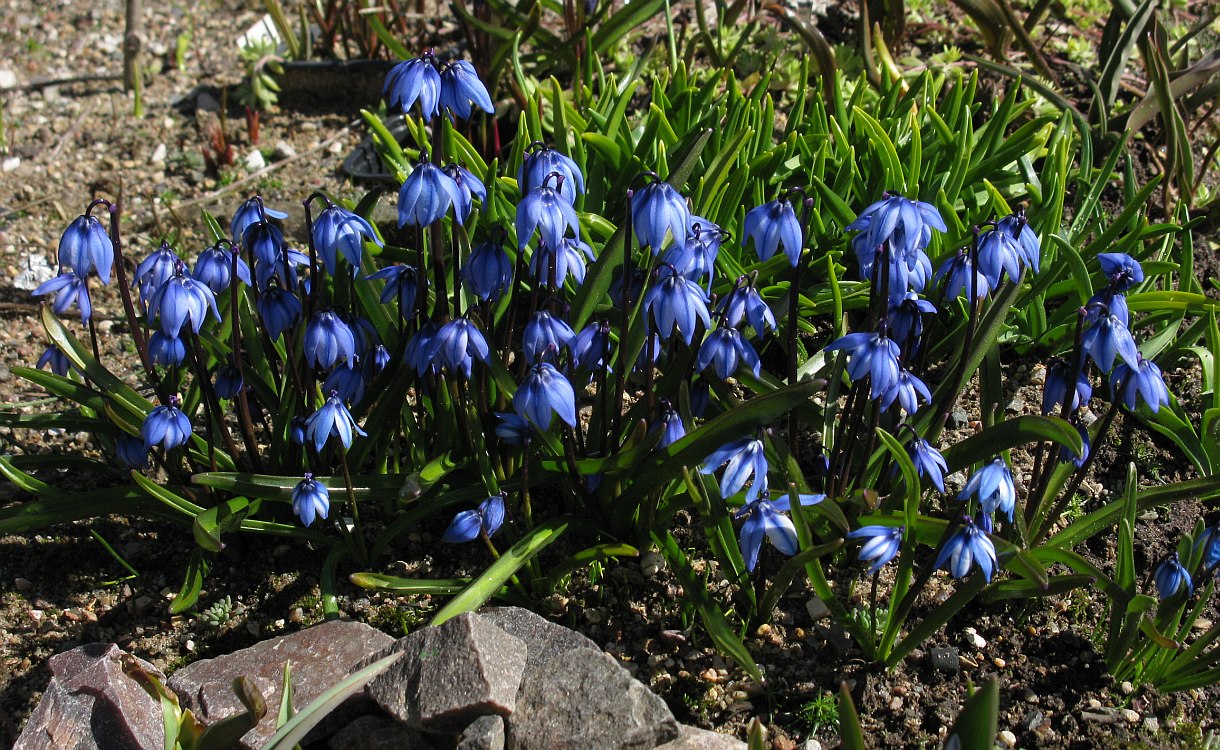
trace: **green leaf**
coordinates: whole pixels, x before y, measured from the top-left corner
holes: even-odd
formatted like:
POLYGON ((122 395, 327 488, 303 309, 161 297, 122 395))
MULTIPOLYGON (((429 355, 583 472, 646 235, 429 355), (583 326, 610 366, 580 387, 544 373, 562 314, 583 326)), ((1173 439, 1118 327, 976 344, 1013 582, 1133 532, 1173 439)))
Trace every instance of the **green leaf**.
POLYGON ((1055 442, 1079 454, 1082 449, 1082 440, 1076 429, 1064 420, 1053 416, 1024 415, 998 423, 947 448, 943 453, 950 472, 958 471, 979 462, 992 459, 998 454, 1009 449, 1046 440, 1055 442))
POLYGON ((362 588, 400 592, 406 594, 444 595, 449 596, 458 594, 469 586, 472 579, 468 578, 434 579, 410 579, 369 572, 360 572, 349 575, 349 581, 362 588))
POLYGON ((950 733, 950 738, 956 737, 960 743, 961 750, 994 750, 998 728, 999 696, 998 680, 993 677, 970 697, 954 724, 950 733))
POLYGON ((196 547, 191 552, 184 575, 184 579, 179 591, 170 604, 169 610, 170 614, 180 614, 194 606, 197 601, 202 589, 203 582, 207 575, 210 568, 210 564, 203 549, 196 547))
POLYGON ((859 716, 850 691, 846 683, 840 683, 839 696, 837 709, 839 721, 840 747, 844 750, 866 750, 869 746, 865 743, 859 716))

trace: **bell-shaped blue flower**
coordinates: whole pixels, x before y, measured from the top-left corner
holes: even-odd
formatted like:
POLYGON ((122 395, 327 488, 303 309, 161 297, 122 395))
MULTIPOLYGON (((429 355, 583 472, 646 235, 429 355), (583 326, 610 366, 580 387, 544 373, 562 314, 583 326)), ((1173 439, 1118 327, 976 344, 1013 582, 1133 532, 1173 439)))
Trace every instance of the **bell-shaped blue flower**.
POLYGON ((1023 209, 1002 219, 996 225, 995 230, 1006 234, 1016 243, 1022 263, 1032 269, 1035 274, 1039 272, 1041 256, 1040 240, 1034 230, 1029 226, 1023 209))
MULTIPOLYGON (((798 552, 799 546, 794 525, 789 518, 781 513, 790 511, 790 498, 787 494, 769 500, 765 477, 761 481, 762 487, 757 498, 749 500, 744 507, 735 514, 735 518, 747 517, 741 528, 739 542, 744 561, 748 571, 752 572, 756 566, 764 537, 769 540, 782 554, 790 556, 798 552)), ((817 494, 809 495, 797 495, 801 505, 812 505, 822 501, 826 495, 817 494)))
POLYGON ((937 209, 928 203, 908 199, 900 195, 887 192, 883 198, 867 207, 847 229, 866 231, 868 247, 876 247, 888 243, 894 257, 902 258, 926 246, 932 228, 944 233, 947 228, 937 209))
MULTIPOLYGON (((879 397, 880 404, 883 411, 888 410, 896 400, 907 414, 912 415, 918 410, 919 401, 921 397, 926 402, 931 401, 932 395, 926 384, 919 378, 904 368, 900 368, 896 381, 879 397)), ((878 395, 874 392, 874 398, 878 395)))
POLYGON ((145 305, 161 286, 176 273, 181 260, 173 250, 166 242, 162 242, 158 248, 152 252, 137 265, 133 280, 142 300, 145 305))
POLYGON ((167 335, 177 337, 183 326, 189 322, 193 332, 198 334, 209 310, 218 322, 221 318, 213 293, 207 285, 186 275, 184 265, 179 263, 177 272, 156 291, 149 304, 148 315, 150 320, 155 317, 159 318, 161 328, 167 335))
POLYGON ((1140 356, 1133 338, 1126 325, 1114 315, 1102 312, 1085 331, 1081 340, 1082 347, 1094 361, 1102 373, 1110 373, 1117 356, 1130 366, 1138 366, 1140 356))
POLYGON ((64 352, 55 344, 51 344, 44 351, 37 361, 36 368, 41 369, 49 365, 51 372, 62 377, 66 377, 68 373, 74 366, 64 352))
POLYGON ((544 184, 550 174, 556 174, 561 177, 556 188, 569 202, 574 204, 577 195, 585 191, 583 176, 578 166, 571 158, 552 148, 544 146, 539 142, 535 142, 525 154, 517 175, 518 186, 521 194, 526 195, 533 189, 544 184))
POLYGON ((945 292, 946 298, 954 299, 964 294, 969 297, 973 289, 975 300, 982 300, 990 294, 991 287, 985 275, 980 271, 975 271, 968 255, 962 251, 945 260, 937 271, 935 277, 938 281, 947 277, 945 292))
POLYGON ((141 434, 145 451, 151 450, 153 446, 160 445, 166 452, 185 444, 192 434, 192 430, 189 418, 180 408, 180 400, 175 396, 171 396, 169 404, 157 407, 148 414, 141 427, 141 434))
POLYGON ((462 543, 471 541, 482 535, 490 538, 499 530, 505 519, 504 494, 497 494, 489 497, 480 504, 477 509, 458 512, 442 536, 441 541, 447 543, 462 543))
POLYGON ((743 247, 748 239, 753 239, 756 251, 760 259, 765 262, 776 254, 782 248, 792 266, 797 264, 802 249, 803 235, 799 221, 790 202, 786 200, 778 199, 751 209, 746 215, 743 227, 743 247))
POLYGON ((701 321, 705 328, 710 326, 710 315, 707 305, 707 297, 700 286, 675 272, 671 267, 662 266, 658 273, 660 280, 649 289, 644 298, 644 308, 660 338, 669 338, 676 330, 686 344, 691 344, 697 323, 701 321))
POLYGON ((330 496, 329 491, 325 485, 314 479, 313 473, 305 473, 303 478, 294 488, 292 492, 292 506, 293 512, 300 520, 305 527, 310 527, 316 518, 327 519, 330 508, 330 496))
POLYGON ((557 358, 559 350, 570 345, 576 334, 567 323, 544 310, 533 313, 523 330, 523 349, 527 364, 533 364, 548 357, 557 358))
POLYGON ((685 200, 673 186, 654 175, 652 182, 635 192, 631 198, 631 212, 634 231, 639 242, 650 247, 654 256, 661 252, 667 235, 677 242, 684 241, 691 227, 691 213, 685 200))
POLYGON ((1160 561, 1154 570, 1153 577, 1159 599, 1164 600, 1170 598, 1184 589, 1188 595, 1193 592, 1193 583, 1191 575, 1181 563, 1176 551, 1160 561))
POLYGON ((415 267, 403 264, 398 264, 385 267, 365 277, 365 280, 382 279, 385 283, 380 295, 380 303, 387 304, 394 299, 398 300, 400 315, 404 318, 409 318, 413 315, 419 287, 419 281, 415 267))
POLYGON ((484 183, 470 171, 456 164, 450 164, 443 167, 443 171, 453 179, 458 188, 459 199, 454 201, 455 213, 459 224, 464 224, 471 214, 473 205, 473 199, 477 198, 482 202, 486 200, 487 194, 487 189, 484 183))
POLYGON ((967 500, 972 497, 977 499, 985 513, 989 515, 993 514, 997 509, 1006 514, 1011 522, 1013 519, 1016 494, 1012 474, 1003 458, 997 457, 973 473, 965 486, 958 496, 958 500, 967 500))
POLYGON ((528 420, 514 413, 496 412, 497 422, 494 428, 494 432, 501 441, 509 445, 524 445, 532 436, 533 428, 528 420))
POLYGON ((333 311, 318 311, 306 326, 303 352, 306 363, 313 367, 324 369, 332 368, 340 359, 346 360, 349 369, 353 366, 356 353, 356 338, 351 328, 333 311))
POLYGON ((1015 283, 1020 277, 1023 261, 1022 249, 1016 240, 1007 232, 994 228, 990 228, 980 234, 978 240, 978 265, 980 270, 987 279, 989 287, 993 289, 998 288, 1002 278, 1001 274, 1005 274, 1015 283))
POLYGON ((232 400, 240 393, 244 385, 242 374, 239 368, 231 364, 227 364, 218 369, 214 377, 214 389, 218 397, 225 400, 232 400))
POLYGON ((846 534, 846 538, 866 540, 859 551, 858 559, 865 562, 871 562, 869 572, 876 573, 896 556, 900 550, 905 526, 867 525, 846 534))
POLYGON ((888 310, 888 333, 901 347, 908 342, 918 338, 923 333, 923 316, 927 314, 935 314, 936 307, 926 300, 920 298, 919 294, 913 291, 908 291, 902 297, 890 302, 888 310))
POLYGON ((436 325, 429 320, 418 329, 410 339, 404 352, 404 361, 414 369, 419 376, 438 373, 439 369, 430 355, 430 348, 438 330, 436 325))
POLYGON ((271 340, 276 341, 282 333, 292 327, 302 315, 302 306, 300 300, 293 294, 277 284, 273 283, 260 293, 257 303, 257 307, 259 314, 271 340))
POLYGON ((383 87, 383 95, 391 108, 399 108, 405 115, 418 101, 420 116, 424 121, 430 120, 437 114, 441 91, 441 78, 436 68, 434 55, 429 51, 419 58, 404 61, 397 64, 388 74, 383 87))
POLYGON ((363 217, 335 204, 329 204, 312 223, 312 237, 315 249, 322 260, 329 274, 334 275, 337 270, 337 258, 340 253, 354 269, 359 270, 363 253, 363 242, 370 241, 382 248, 383 243, 378 237, 372 225, 363 217))
POLYGON ((741 278, 738 285, 719 302, 716 309, 723 315, 725 325, 736 327, 741 325, 743 320, 748 321, 756 336, 763 337, 768 330, 775 331, 777 326, 775 317, 769 306, 763 300, 756 287, 751 284, 741 284, 741 278))
POLYGON ((610 370, 609 365, 611 341, 610 334, 611 327, 608 322, 604 321, 590 323, 574 336, 570 344, 572 359, 575 369, 592 373, 603 370, 610 370))
POLYGON ((1097 257, 1102 269, 1114 291, 1125 291, 1144 281, 1145 275, 1139 262, 1129 255, 1124 253, 1099 253, 1097 257))
POLYGON ((148 341, 149 356, 154 363, 163 367, 178 366, 184 361, 186 354, 185 344, 177 334, 168 334, 162 329, 153 331, 148 341))
POLYGON ((736 328, 721 326, 710 332, 701 344, 697 355, 695 369, 701 372, 710 366, 720 379, 724 380, 734 375, 743 363, 757 378, 760 372, 761 365, 758 355, 753 348, 736 328))
POLYGON ((122 467, 131 470, 144 470, 148 468, 150 455, 148 450, 141 439, 124 433, 115 440, 115 458, 122 467))
POLYGON ((1068 407, 1069 411, 1075 411, 1088 402, 1092 394, 1092 388, 1087 377, 1083 371, 1075 370, 1067 361, 1059 360, 1050 365, 1047 369, 1041 411, 1044 416, 1061 411, 1064 403, 1070 397, 1071 401, 1068 407), (1075 386, 1068 385, 1075 380, 1075 386))
POLYGON ((57 315, 65 315, 73 305, 77 305, 82 322, 87 322, 91 318, 92 308, 86 277, 80 276, 73 270, 69 270, 39 285, 32 293, 35 296, 56 295, 52 303, 52 308, 57 315))
POLYGON ((704 474, 712 474, 721 466, 727 464, 719 486, 722 497, 728 498, 740 491, 752 477, 753 482, 746 495, 747 503, 756 499, 766 491, 768 465, 762 440, 755 438, 743 438, 725 445, 709 455, 701 465, 699 471, 704 474))
MULTIPOLYGON (((398 204, 399 226, 412 225, 425 227, 441 219, 453 204, 459 204, 462 200, 461 190, 453 179, 437 166, 427 161, 421 161, 412 171, 400 189, 398 204)), ((459 225, 464 221, 464 217, 457 216, 459 225)))
POLYGON ((242 203, 232 216, 230 223, 230 234, 233 244, 242 246, 247 230, 251 225, 271 219, 285 220, 289 216, 285 213, 263 205, 261 198, 254 197, 242 203))
POLYGON ((306 440, 312 441, 316 450, 320 452, 329 438, 333 436, 338 438, 344 449, 350 448, 354 434, 368 436, 356 423, 354 418, 337 393, 332 392, 324 405, 307 418, 304 428, 306 440))
POLYGON ((661 436, 657 446, 657 450, 663 450, 685 436, 687 432, 685 424, 680 414, 669 402, 665 401, 662 405, 661 415, 653 429, 660 430, 661 436))
POLYGON ((252 284, 249 267, 236 249, 225 242, 223 245, 219 243, 204 249, 197 258, 191 274, 195 280, 207 286, 214 294, 218 294, 228 288, 232 280, 233 266, 235 260, 239 279, 248 285, 252 284))
POLYGON ((460 374, 467 379, 471 377, 473 361, 476 358, 485 363, 489 360, 490 350, 483 334, 475 323, 467 318, 462 317, 452 320, 440 327, 428 343, 426 357, 437 369, 445 369, 452 375, 460 374))
POLYGON ((693 281, 700 281, 706 277, 710 279, 715 270, 715 265, 724 235, 720 228, 700 217, 692 217, 691 230, 683 241, 674 243, 661 255, 661 263, 675 267, 676 272, 693 281))
POLYGON ((472 63, 461 58, 449 62, 442 66, 439 73, 440 82, 439 97, 439 105, 458 117, 469 119, 473 106, 489 114, 494 114, 494 107, 486 87, 479 77, 472 63))
POLYGON ((878 398, 889 391, 899 380, 900 366, 898 360, 901 351, 896 343, 881 333, 859 332, 844 335, 824 348, 828 352, 842 350, 848 353, 851 357, 848 367, 848 375, 853 382, 861 379, 867 374, 870 378, 870 388, 873 398, 878 398))
POLYGON ((363 367, 350 367, 339 364, 328 374, 323 383, 322 388, 323 392, 335 392, 342 401, 354 404, 358 404, 362 401, 366 391, 366 379, 363 367))
POLYGON ((919 476, 927 478, 941 492, 945 492, 944 477, 948 470, 947 463, 942 454, 926 440, 921 438, 915 438, 908 447, 911 458, 919 476))
POLYGON ((62 235, 58 247, 58 259, 61 270, 65 267, 71 268, 81 277, 87 277, 92 270, 96 270, 103 284, 108 284, 111 274, 114 256, 113 244, 100 220, 90 215, 82 215, 72 221, 62 235))
POLYGON ((513 400, 514 408, 518 415, 534 424, 540 430, 549 429, 553 416, 557 417, 571 428, 576 426, 575 395, 574 390, 567 378, 548 362, 538 362, 529 368, 524 380, 518 388, 513 400))
POLYGON ((993 573, 998 566, 994 545, 985 531, 967 516, 962 518, 960 527, 946 543, 934 563, 934 568, 946 567, 952 576, 959 579, 968 575, 976 564, 982 572, 989 583, 993 573))
POLYGON ((586 263, 596 259, 589 245, 576 239, 565 237, 556 249, 545 242, 540 243, 531 255, 529 263, 529 272, 539 285, 546 285, 550 283, 551 264, 554 263, 556 287, 562 287, 569 276, 577 286, 582 284, 586 275, 586 263))
POLYGON ((241 246, 250 251, 258 264, 275 264, 281 257, 286 247, 282 230, 277 225, 263 221, 258 221, 249 225, 244 232, 241 246))
POLYGON ((1142 398, 1144 402, 1153 413, 1157 412, 1161 406, 1166 406, 1170 404, 1169 393, 1160 369, 1152 360, 1144 359, 1141 355, 1137 355, 1137 365, 1133 367, 1124 362, 1117 365, 1110 377, 1111 387, 1121 398, 1128 410, 1134 411, 1138 398, 1142 398))
POLYGON ((513 276, 513 268, 512 261, 500 243, 490 241, 477 244, 472 249, 470 255, 461 271, 461 279, 469 292, 483 301, 496 301, 510 286, 513 276))
MULTIPOLYGON (((574 236, 579 241, 579 220, 572 203, 556 189, 548 184, 553 180, 547 180, 543 183, 527 192, 517 207, 515 223, 519 250, 523 250, 537 231, 545 244, 554 248, 560 247, 569 228, 574 236)), ((562 177, 552 173, 555 182, 562 183, 562 177)))

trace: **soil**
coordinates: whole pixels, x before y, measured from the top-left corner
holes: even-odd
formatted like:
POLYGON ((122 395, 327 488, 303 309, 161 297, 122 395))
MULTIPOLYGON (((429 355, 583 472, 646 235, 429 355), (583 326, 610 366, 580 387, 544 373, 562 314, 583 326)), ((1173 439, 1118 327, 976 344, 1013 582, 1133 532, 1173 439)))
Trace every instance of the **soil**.
MULTIPOLYGON (((133 97, 121 88, 123 3, 0 0, 0 81, 3 121, 0 192, 0 318, 0 402, 38 410, 45 393, 12 374, 11 367, 35 363, 45 344, 35 304, 20 277, 45 261, 53 268, 59 234, 94 196, 122 197, 126 248, 142 255, 168 236, 181 247, 201 247, 201 208, 226 217, 236 203, 254 193, 291 215, 285 226, 302 227, 301 199, 315 189, 357 196, 341 165, 364 133, 352 101, 282 108, 262 117, 256 145, 230 95, 242 76, 234 40, 262 16, 245 3, 217 0, 198 6, 171 1, 146 7, 151 74, 143 92, 145 116, 132 119, 133 97), (235 164, 218 174, 208 172, 201 150, 214 148, 219 127, 234 147, 235 164), (191 34, 178 68, 175 39, 191 34)), ((626 562, 593 581, 583 573, 565 592, 544 602, 547 615, 592 637, 664 696, 680 720, 744 737, 748 721, 759 716, 778 750, 836 742, 832 702, 841 682, 849 685, 873 744, 881 748, 938 746, 972 686, 996 675, 1001 682, 1001 727, 1019 747, 1192 747, 1216 727, 1217 688, 1167 695, 1110 680, 1095 648, 1101 614, 1095 599, 1077 594, 1014 605, 999 603, 966 611, 890 672, 866 662, 842 633, 808 606, 815 596, 799 583, 782 600, 773 622, 749 634, 748 643, 768 678, 762 687, 715 653, 690 612, 679 608, 678 584, 668 572, 626 562), (929 652, 940 647, 958 649, 948 669, 934 668, 929 652)), ((0 540, 0 745, 15 738, 49 679, 47 657, 85 642, 111 641, 167 670, 317 622, 322 616, 317 577, 322 556, 305 548, 234 537, 216 561, 196 614, 169 616, 166 604, 177 590, 192 540, 184 529, 114 516, 0 540)), ((1083 487, 1088 509, 1120 491, 1128 461, 1139 461, 1143 484, 1191 476, 1173 450, 1134 426, 1120 424, 1083 487)), ((440 602, 345 587, 340 604, 343 613, 399 635, 424 624, 440 602)), ((489 561, 474 551, 456 559, 438 551, 440 527, 422 529, 392 551, 397 562, 385 572, 442 577, 476 570, 489 561)), ((1164 516, 1146 515, 1137 528, 1140 563, 1150 568, 1205 511, 1189 503, 1164 516)), ((89 435, 0 430, 5 454, 62 454, 96 450, 89 435)), ((1033 412, 1040 401, 1036 361, 1007 363, 1019 374, 1010 413, 1033 412)), ((105 356, 125 357, 120 337, 104 336, 122 311, 113 289, 94 290, 105 356)), ((1086 551, 1105 568, 1113 558, 1113 540, 1102 537, 1086 551)), ((85 487, 119 480, 68 473, 60 483, 85 487)), ((937 577, 922 608, 952 592, 953 582, 937 577)), ((23 498, 11 485, 0 485, 0 506, 23 498)), ((971 424, 961 424, 945 440, 969 435, 971 424)))

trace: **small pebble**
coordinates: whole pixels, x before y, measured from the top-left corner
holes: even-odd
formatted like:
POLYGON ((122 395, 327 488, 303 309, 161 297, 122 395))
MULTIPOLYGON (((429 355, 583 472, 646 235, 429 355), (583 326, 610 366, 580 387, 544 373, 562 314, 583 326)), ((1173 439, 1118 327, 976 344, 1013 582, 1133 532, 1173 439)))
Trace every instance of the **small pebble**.
POLYGON ((251 172, 256 172, 263 169, 267 166, 266 162, 261 152, 257 149, 252 149, 246 156, 244 160, 244 164, 247 170, 251 172))
POLYGON ((964 630, 964 641, 970 646, 976 649, 982 649, 987 645, 987 641, 981 636, 977 632, 973 627, 969 627, 964 630))
POLYGON ((644 576, 650 578, 655 577, 664 567, 664 558, 658 553, 654 551, 644 552, 641 558, 641 571, 644 576))
POLYGON ((1123 695, 1130 695, 1134 692, 1134 688, 1133 684, 1129 681, 1122 681, 1120 684, 1120 690, 1123 695))
POLYGON ((820 598, 814 597, 806 601, 806 609, 811 620, 816 623, 825 618, 830 616, 830 612, 826 604, 820 598))
POLYGON ((1017 740, 1015 734, 1007 730, 1001 730, 997 735, 997 742, 1004 748, 1015 748, 1017 740))

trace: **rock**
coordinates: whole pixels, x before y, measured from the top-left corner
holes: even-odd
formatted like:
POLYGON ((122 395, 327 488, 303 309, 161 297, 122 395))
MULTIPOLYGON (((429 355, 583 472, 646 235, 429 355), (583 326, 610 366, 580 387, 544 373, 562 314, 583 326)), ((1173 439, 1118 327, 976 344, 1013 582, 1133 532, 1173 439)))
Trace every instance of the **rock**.
POLYGON ((957 649, 952 647, 947 647, 943 648, 933 648, 929 649, 927 658, 929 666, 936 671, 951 673, 957 673, 960 669, 960 663, 957 649))
POLYGON ((164 731, 160 704, 122 669, 124 663, 136 666, 162 681, 165 677, 150 664, 128 654, 115 645, 98 643, 82 646, 50 657, 51 682, 14 746, 14 750, 95 750, 139 750, 164 747, 164 731))
POLYGON ((368 662, 394 651, 403 651, 403 658, 370 683, 367 692, 387 714, 413 728, 433 732, 458 733, 475 719, 486 714, 513 714, 526 665, 527 647, 522 640, 509 634, 482 616, 466 613, 437 626, 421 629, 401 639, 368 662))
POLYGON ((802 746, 802 750, 822 750, 822 745, 818 740, 814 739, 807 739, 802 746))
POLYGON ((275 144, 272 156, 273 161, 281 161, 297 155, 297 151, 290 143, 281 140, 275 144))
POLYGON ((220 103, 218 99, 210 93, 206 91, 200 91, 196 98, 195 105, 196 112, 219 112, 220 108, 220 103))
MULTIPOLYGON (((205 726, 225 717, 245 710, 231 689, 233 678, 245 675, 262 693, 269 708, 268 713, 256 727, 242 737, 242 748, 260 748, 275 732, 276 708, 279 704, 285 661, 292 664, 293 703, 301 709, 349 674, 357 663, 394 644, 392 638, 363 623, 332 621, 266 641, 228 655, 196 662, 176 672, 168 684, 178 694, 184 708, 190 708, 205 726)), ((372 708, 367 701, 358 695, 344 703, 310 732, 304 744, 322 739, 372 708)))
POLYGON ((6 69, 0 69, 0 89, 8 89, 15 88, 18 84, 18 80, 16 75, 12 70, 6 69))
POLYGON ((956 408, 951 413, 948 422, 950 427, 958 428, 965 427, 970 420, 969 414, 964 409, 956 408))
POLYGON ((246 169, 251 172, 256 172, 263 169, 267 166, 266 162, 260 150, 256 149, 252 149, 244 159, 244 164, 246 169))
POLYGON ((969 627, 964 630, 963 641, 969 646, 975 649, 982 649, 986 647, 987 643, 986 639, 979 635, 974 628, 969 627))
POLYGON ((40 285, 56 276, 56 270, 43 254, 31 254, 24 259, 23 267, 19 267, 18 272, 11 282, 14 288, 24 291, 32 291, 40 285))
POLYGON ((463 732, 455 750, 504 750, 505 744, 505 726, 503 717, 495 715, 485 715, 472 722, 463 732))
POLYGON ((368 715, 360 717, 331 736, 328 742, 329 750, 350 750, 355 747, 364 750, 432 750, 432 746, 416 732, 394 720, 384 716, 368 715))
POLYGON ((641 556, 640 565, 642 574, 646 577, 651 578, 656 576, 660 571, 665 569, 665 561, 663 556, 657 552, 651 550, 646 552, 641 556))
POLYGON ((516 709, 508 719, 508 747, 524 750, 561 750, 569 748, 584 750, 628 750, 652 748, 679 737, 678 726, 665 703, 642 683, 638 682, 610 656, 602 653, 576 649, 547 660, 540 670, 530 670, 536 678, 526 680, 517 697, 516 709))
POLYGON ((830 616, 830 611, 826 604, 818 597, 813 597, 806 601, 805 607, 812 622, 816 623, 830 616))
POLYGON ((1018 397, 1014 397, 1006 404, 1006 411, 1017 414, 1024 412, 1026 405, 1024 399, 1018 397))
POLYGON ((578 649, 583 649, 601 652, 599 646, 592 640, 577 632, 551 622, 527 609, 516 607, 503 607, 483 610, 478 617, 525 643, 527 669, 540 666, 553 657, 578 649))
POLYGON ((7 173, 17 170, 21 164, 21 158, 17 156, 11 156, 13 157, 5 158, 0 164, 0 171, 7 173))
POLYGON ((1001 730, 997 735, 997 743, 1003 748, 1015 748, 1017 741, 1015 734, 1013 732, 1006 730, 1001 730))
POLYGON ((688 726, 682 724, 679 728, 679 734, 677 738, 658 746, 655 750, 746 750, 747 744, 729 735, 688 726))
POLYGON ((167 149, 165 143, 159 143, 154 150, 150 158, 150 163, 154 165, 164 165, 167 154, 167 149))

